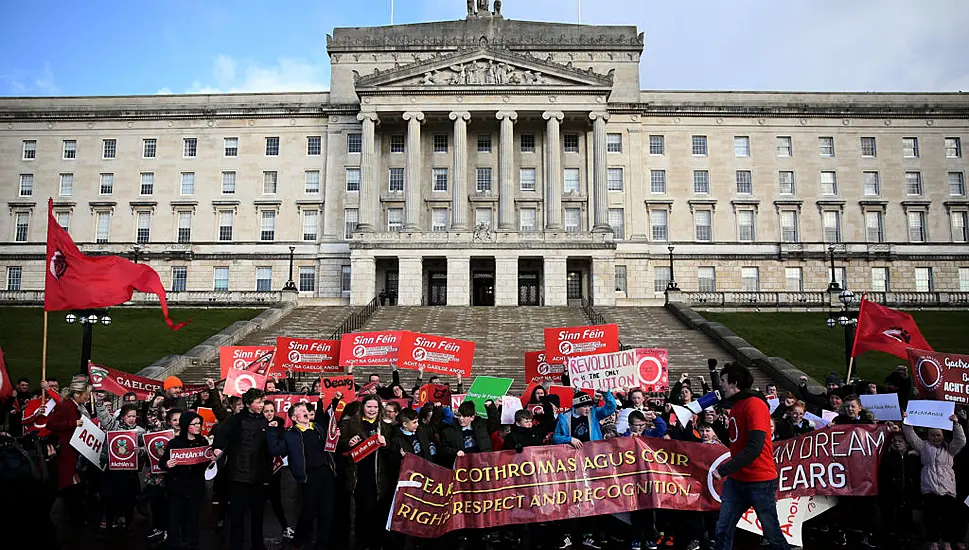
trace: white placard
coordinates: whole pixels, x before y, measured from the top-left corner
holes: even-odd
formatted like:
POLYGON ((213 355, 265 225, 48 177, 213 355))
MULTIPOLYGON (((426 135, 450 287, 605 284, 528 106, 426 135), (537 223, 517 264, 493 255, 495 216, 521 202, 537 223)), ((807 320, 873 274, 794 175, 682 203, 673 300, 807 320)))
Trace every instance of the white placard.
POLYGON ((617 434, 621 436, 626 433, 629 429, 628 420, 630 413, 636 409, 630 408, 620 410, 617 414, 616 429, 617 434))
MULTIPOLYGON (((831 508, 837 503, 837 497, 812 496, 780 499, 777 503, 777 514, 781 529, 789 544, 802 547, 803 523, 817 516, 831 508)), ((754 510, 750 508, 739 520, 737 526, 743 530, 762 535, 763 533, 754 510)))
POLYGON ((778 398, 774 397, 770 397, 767 399, 769 407, 769 414, 773 414, 778 407, 780 403, 778 398))
POLYGON ((822 410, 822 418, 828 423, 832 422, 840 413, 832 411, 826 410, 822 410))
POLYGON ((104 466, 101 462, 101 452, 105 443, 106 436, 105 432, 92 422, 90 418, 82 416, 82 426, 76 428, 70 442, 71 446, 98 468, 104 471, 104 466))
POLYGON ((950 418, 954 413, 955 402, 946 401, 924 400, 910 400, 906 411, 907 415, 904 421, 906 425, 930 428, 935 428, 952 431, 953 425, 950 418))
POLYGON ((897 393, 890 393, 888 394, 883 394, 863 395, 859 396, 862 406, 870 411, 878 421, 901 421, 902 417, 897 393))
POLYGON ((501 425, 510 425, 515 424, 515 413, 523 408, 520 398, 506 395, 501 397, 501 425))
POLYGON ((805 412, 804 417, 805 419, 814 423, 815 429, 820 429, 825 427, 829 425, 829 421, 810 412, 805 412))

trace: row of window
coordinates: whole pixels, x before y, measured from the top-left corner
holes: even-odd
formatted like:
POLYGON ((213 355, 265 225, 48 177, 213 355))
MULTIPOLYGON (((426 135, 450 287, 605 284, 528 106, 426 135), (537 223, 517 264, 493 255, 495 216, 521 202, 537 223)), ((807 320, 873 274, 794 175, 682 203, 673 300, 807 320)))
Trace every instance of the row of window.
MULTIPOLYGON (((105 160, 117 159, 118 147, 117 139, 102 139, 101 158, 105 160)), ((158 153, 158 138, 142 138, 142 158, 147 159, 156 158, 158 153)), ((223 141, 223 157, 239 157, 239 137, 225 137, 223 141)), ((320 156, 322 151, 322 136, 306 136, 306 154, 310 156, 320 156)), ((72 160, 78 158, 78 149, 77 140, 62 140, 62 160, 72 160)), ((183 158, 194 158, 198 156, 198 138, 183 138, 182 151, 183 158)), ((280 156, 280 137, 265 137, 265 156, 280 156)), ((37 158, 37 140, 23 140, 23 160, 33 160, 37 158)))
MULTIPOLYGON (((194 195, 196 190, 196 172, 180 172, 179 195, 188 196, 194 195)), ((320 170, 306 170, 304 174, 304 192, 308 194, 320 194, 320 170)), ((156 186, 156 174, 152 172, 140 172, 139 196, 150 196, 154 194, 156 186)), ((59 177, 58 194, 63 197, 72 196, 76 182, 74 173, 60 173, 59 177)), ((221 194, 226 195, 233 195, 236 191, 237 173, 233 171, 222 171, 221 176, 221 194)), ((279 176, 277 171, 264 171, 262 179, 263 194, 276 194, 278 190, 279 176)), ((99 196, 111 195, 115 188, 115 173, 100 173, 99 178, 99 196)), ((28 197, 33 195, 35 181, 33 174, 20 174, 19 197, 28 197)))
MULTIPOLYGON (((775 152, 777 157, 794 157, 793 136, 775 136, 775 152)), ((735 158, 752 157, 750 136, 735 136, 733 141, 735 158)), ((961 137, 947 137, 942 139, 946 158, 962 158, 961 137)), ((901 141, 902 157, 907 158, 920 158, 918 137, 903 137, 901 141)), ((820 136, 818 140, 818 151, 821 158, 835 158, 835 138, 831 136, 820 136)), ((860 137, 860 146, 861 156, 867 158, 878 157, 877 137, 860 137)), ((691 151, 694 156, 708 156, 708 141, 706 135, 693 135, 691 139, 691 151)), ((665 155, 665 137, 661 135, 650 135, 649 140, 649 154, 654 155, 665 155)))

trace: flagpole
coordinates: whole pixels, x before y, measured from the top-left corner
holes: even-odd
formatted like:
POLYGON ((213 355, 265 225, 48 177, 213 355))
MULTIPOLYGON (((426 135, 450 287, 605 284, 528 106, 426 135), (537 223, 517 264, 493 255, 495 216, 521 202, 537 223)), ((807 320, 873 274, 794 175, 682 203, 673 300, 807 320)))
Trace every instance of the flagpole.
POLYGON ((851 382, 851 377, 854 361, 855 360, 854 356, 852 356, 849 361, 849 363, 847 375, 846 384, 850 384, 851 382))
MULTIPOLYGON (((43 328, 42 369, 42 373, 41 380, 46 380, 46 366, 47 350, 48 328, 48 312, 45 308, 43 318, 43 328)), ((44 392, 42 392, 43 397, 44 392)))

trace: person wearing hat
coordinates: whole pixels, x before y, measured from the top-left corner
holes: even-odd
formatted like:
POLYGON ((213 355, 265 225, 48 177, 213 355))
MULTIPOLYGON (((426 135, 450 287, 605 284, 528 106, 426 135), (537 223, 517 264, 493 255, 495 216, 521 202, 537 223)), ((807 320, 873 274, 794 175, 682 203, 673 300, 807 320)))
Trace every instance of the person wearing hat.
POLYGON ((819 409, 826 409, 829 405, 829 395, 836 394, 843 398, 842 387, 844 383, 841 378, 836 372, 832 371, 824 380, 826 391, 825 393, 817 394, 811 393, 808 389, 808 376, 801 376, 799 380, 798 391, 798 396, 802 401, 819 409))
POLYGON ((91 398, 92 387, 85 377, 72 380, 67 392, 67 396, 55 406, 48 418, 46 427, 58 441, 60 445, 57 470, 58 476, 58 485, 67 508, 72 526, 80 528, 84 518, 83 498, 84 490, 77 469, 79 453, 70 443, 76 428, 83 425, 81 418, 91 416, 85 405, 91 398))
POLYGON ((167 541, 172 548, 180 548, 183 544, 194 550, 199 549, 199 518, 202 498, 205 493, 205 471, 209 464, 204 463, 185 465, 180 465, 176 460, 171 458, 171 450, 204 447, 208 446, 208 441, 201 434, 203 419, 193 411, 186 411, 181 414, 179 421, 179 434, 169 442, 159 463, 159 467, 166 472, 166 485, 169 503, 169 521, 167 541))

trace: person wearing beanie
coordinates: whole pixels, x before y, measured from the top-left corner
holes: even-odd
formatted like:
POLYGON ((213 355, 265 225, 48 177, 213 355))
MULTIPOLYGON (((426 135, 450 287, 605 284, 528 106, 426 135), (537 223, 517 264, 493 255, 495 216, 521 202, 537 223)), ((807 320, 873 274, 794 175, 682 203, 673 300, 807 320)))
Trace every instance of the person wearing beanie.
POLYGON ((163 383, 163 390, 168 398, 177 398, 183 386, 182 382, 177 376, 168 376, 163 383))
POLYGON ((182 449, 208 446, 208 441, 201 435, 202 419, 199 415, 191 411, 187 411, 181 414, 179 421, 180 434, 169 442, 158 466, 166 472, 166 485, 168 493, 169 511, 168 543, 175 549, 185 545, 194 550, 199 548, 199 520, 202 497, 205 493, 205 470, 209 464, 180 465, 171 456, 171 449, 182 449))

